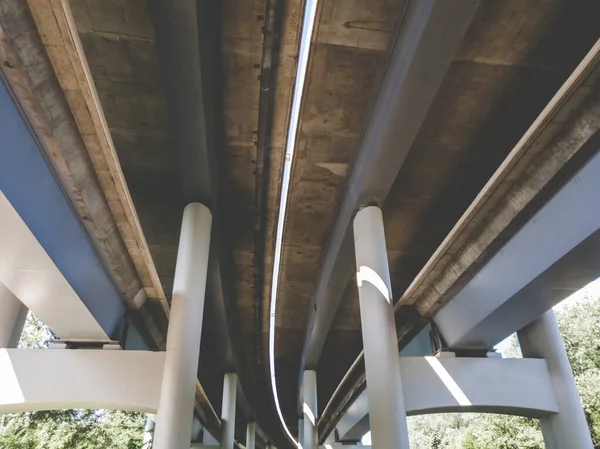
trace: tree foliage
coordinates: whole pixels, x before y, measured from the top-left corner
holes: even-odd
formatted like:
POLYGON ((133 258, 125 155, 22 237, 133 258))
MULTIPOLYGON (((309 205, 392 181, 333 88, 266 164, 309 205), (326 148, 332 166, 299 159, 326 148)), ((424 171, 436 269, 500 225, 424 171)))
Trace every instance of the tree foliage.
POLYGON ((0 416, 0 448, 13 449, 36 449, 40 448, 55 449, 138 449, 142 448, 143 429, 145 418, 144 414, 119 411, 91 410, 53 410, 0 416))
POLYGON ((38 317, 31 313, 28 314, 19 344, 19 348, 39 349, 48 347, 57 337, 38 317))
MULTIPOLYGON (((544 445, 538 422, 533 419, 512 416, 476 414, 452 414, 448 415, 432 415, 409 418, 409 428, 412 449, 544 449, 544 445)), ((594 444, 600 445, 600 298, 586 297, 576 304, 555 312, 580 395, 594 444)), ((517 337, 513 335, 507 345, 504 356, 513 357, 521 357, 517 337)))

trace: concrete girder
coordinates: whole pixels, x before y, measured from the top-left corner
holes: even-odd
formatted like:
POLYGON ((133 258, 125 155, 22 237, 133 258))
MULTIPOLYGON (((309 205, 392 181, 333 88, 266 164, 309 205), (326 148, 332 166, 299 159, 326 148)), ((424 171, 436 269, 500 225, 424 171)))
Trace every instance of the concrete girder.
MULTIPOLYGON (((589 145, 584 145, 596 132, 597 117, 593 113, 588 116, 579 113, 597 102, 598 76, 598 43, 596 43, 577 69, 554 97, 513 150, 415 279, 396 305, 396 311, 408 304, 420 304, 419 312, 427 317, 432 316, 441 306, 431 298, 437 298, 442 302, 453 296, 497 250, 501 243, 505 241, 578 169, 585 164, 594 153, 595 149, 589 145), (496 236, 495 244, 475 251, 465 251, 465 248, 477 249, 469 239, 472 234, 485 239, 496 236), (507 198, 519 198, 523 200, 510 207, 507 198), (493 223, 496 219, 505 220, 499 230, 493 223), (527 187, 522 192, 535 198, 519 196, 520 187, 527 187), (473 262, 469 270, 467 264, 463 264, 465 256, 473 262), (569 128, 573 133, 562 134, 561 131, 569 128), (548 147, 559 151, 552 155, 548 147), (437 287, 433 285, 436 278, 440 283, 437 287), (431 306, 425 307, 425 298, 431 306), (437 288, 447 292, 442 295, 437 288), (518 180, 524 180, 525 184, 519 184, 518 180), (453 287, 445 290, 453 282, 453 287), (508 196, 512 188, 513 195, 508 196)), ((331 431, 335 423, 352 403, 365 386, 364 369, 361 353, 336 390, 337 401, 328 403, 322 424, 328 431, 319 433, 324 436, 331 431)), ((406 325, 404 330, 408 334, 423 326, 418 313, 406 325)))
MULTIPOLYGON (((400 357, 402 379, 407 415, 456 412, 499 413, 540 418, 559 412, 546 361, 542 359, 464 358, 450 357, 400 357)), ((358 441, 369 429, 368 405, 364 391, 352 405, 336 426, 339 441, 358 441)))
MULTIPOLYGON (((0 48, 5 63, 1 68, 4 79, 8 82, 46 157, 60 181, 61 187, 81 221, 79 225, 88 235, 67 246, 72 252, 84 245, 93 244, 90 253, 101 260, 95 262, 102 274, 92 276, 88 265, 79 256, 77 270, 88 270, 85 276, 65 276, 85 302, 86 296, 80 290, 83 280, 95 279, 97 284, 91 291, 104 298, 99 304, 106 315, 117 314, 119 319, 112 319, 107 333, 114 338, 120 337, 122 329, 122 298, 130 308, 129 314, 150 348, 164 349, 168 308, 154 269, 151 265, 144 239, 138 232, 134 210, 128 202, 128 193, 122 183, 114 156, 110 151, 110 135, 100 135, 107 132, 102 111, 95 97, 95 93, 67 6, 68 2, 53 2, 53 10, 44 9, 47 3, 31 2, 31 11, 26 2, 3 2, 0 12, 1 35, 0 48), (111 286, 98 287, 98 282, 105 280, 107 274, 111 277, 105 281, 111 286), (147 307, 156 302, 163 303, 157 307, 147 307), (144 300, 154 294, 156 301, 144 300), (39 31, 32 15, 40 22, 39 31), (106 288, 119 290, 108 294, 106 288)), ((218 436, 220 423, 201 385, 196 383, 196 410, 208 427, 218 436)), ((62 262, 66 256, 56 254, 55 248, 67 231, 63 225, 57 237, 38 238, 62 271, 73 274, 73 268, 62 262)), ((46 217, 43 227, 47 232, 52 222, 46 217)), ((21 194, 22 201, 29 199, 21 194)))
POLYGON ((35 140, 4 85, 0 82, 0 214, 3 225, 0 274, 0 280, 62 338, 75 338, 120 339, 122 330, 125 307, 118 292, 106 273, 88 236, 64 195, 63 190, 53 174, 35 140), (51 298, 50 293, 56 294, 58 299, 51 298))
POLYGON ((104 350, 38 349, 0 349, 0 413, 16 413, 28 411, 79 408, 102 409, 117 409, 151 413, 156 413, 159 403, 165 356, 165 352, 104 350))
MULTIPOLYGON (((109 340, 109 335, 105 329, 107 322, 94 316, 58 268, 31 231, 0 190, 0 219, 2 226, 0 237, 0 290, 8 290, 52 330, 63 339, 68 340, 88 339, 109 340)), ((17 344, 20 338, 16 338, 17 344)))
POLYGON ((49 165, 52 169, 81 224, 85 230, 118 293, 132 311, 131 316, 144 335, 147 345, 159 348, 165 343, 160 328, 165 321, 165 307, 162 313, 150 312, 143 304, 147 296, 159 302, 165 299, 125 184, 119 170, 104 119, 72 22, 66 2, 45 3, 44 2, 3 2, 0 14, 2 58, 10 63, 2 65, 2 74, 30 127, 49 165))
MULTIPOLYGON (((227 271, 224 266, 220 233, 222 219, 219 200, 216 130, 211 125, 215 119, 212 104, 216 91, 211 92, 206 89, 213 77, 211 65, 214 61, 216 48, 200 48, 196 3, 188 1, 175 3, 156 1, 150 3, 151 15, 155 23, 159 58, 163 61, 165 82, 174 138, 177 150, 178 170, 178 181, 181 185, 184 200, 188 202, 200 202, 208 207, 213 215, 213 228, 209 266, 206 312, 213 322, 209 327, 220 336, 213 342, 219 345, 219 358, 224 370, 234 372, 236 367, 226 309, 232 298, 225 279, 227 271), (201 68, 200 59, 205 58, 201 68), (197 96, 188 93, 197 92, 197 96)), ((212 17, 211 22, 218 20, 218 7, 204 11, 204 15, 212 17)), ((211 29, 202 31, 211 34, 211 29)))
POLYGON ((92 76, 73 17, 69 2, 50 2, 50 7, 41 2, 29 1, 28 4, 58 80, 65 94, 67 101, 85 145, 101 188, 106 198, 115 221, 147 297, 159 303, 168 316, 168 307, 163 289, 140 224, 139 219, 123 174, 103 109, 92 76), (70 64, 65 64, 64 56, 68 57, 70 64))
POLYGON ((414 304, 423 316, 431 317, 456 294, 520 227, 566 180, 593 155, 596 149, 586 144, 600 128, 600 119, 597 114, 600 73, 600 40, 593 47, 527 131, 457 223, 396 304, 396 308, 409 304, 414 304))
POLYGON ((311 308, 300 369, 316 369, 328 332, 342 297, 343 290, 339 285, 346 285, 352 271, 352 240, 349 231, 351 221, 358 206, 383 203, 415 138, 456 51, 477 9, 479 2, 467 0, 450 4, 433 0, 422 2, 410 2, 392 49, 386 72, 355 160, 328 244, 311 308))
MULTIPOLYGON (((165 353, 144 351, 78 350, 45 349, 37 350, 0 349, 0 413, 9 413, 60 408, 110 408, 155 413, 159 402, 165 353), (46 376, 49 369, 55 374, 50 377, 46 376)), ((430 357, 409 357, 401 359, 402 376, 408 414, 467 411, 510 413, 536 417, 546 416, 558 411, 545 360, 539 359, 522 359, 430 357), (426 392, 421 387, 424 380, 429 387, 426 392), (466 398, 471 404, 461 403, 466 398)), ((348 415, 338 427, 342 440, 353 429, 358 429, 360 419, 369 411, 367 407, 362 416, 348 415)))
MULTIPOLYGON (((600 190, 600 154, 597 154, 512 237, 444 308, 435 315, 434 319, 448 347, 455 349, 488 349, 536 319, 571 294, 598 278, 600 271, 600 208, 591 206, 597 202, 597 195, 600 190)), ((600 133, 587 143, 600 150, 600 133)), ((600 101, 595 111, 600 123, 600 101)))
MULTIPOLYGON (((165 2, 156 0, 149 2, 150 15, 154 23, 159 60, 161 65, 177 160, 177 178, 184 201, 200 201, 208 206, 213 215, 213 231, 211 237, 203 341, 207 342, 201 347, 199 374, 210 393, 220 391, 220 372, 240 373, 237 400, 246 420, 261 423, 259 430, 271 429, 264 420, 264 415, 255 411, 257 405, 247 393, 242 367, 246 366, 235 298, 235 271, 230 234, 233 224, 228 218, 231 214, 228 183, 219 175, 223 173, 222 140, 221 92, 223 79, 219 30, 222 17, 222 5, 211 1, 197 2, 193 1, 165 2)), ((235 432, 240 440, 246 429, 246 422, 239 422, 235 432)), ((213 395, 211 400, 216 401, 217 397, 213 395)))

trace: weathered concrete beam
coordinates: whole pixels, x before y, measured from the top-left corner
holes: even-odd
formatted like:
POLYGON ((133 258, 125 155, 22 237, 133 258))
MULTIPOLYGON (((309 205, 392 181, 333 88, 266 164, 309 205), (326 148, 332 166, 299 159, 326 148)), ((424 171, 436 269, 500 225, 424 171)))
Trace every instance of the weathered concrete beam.
POLYGON ((164 293, 127 186, 98 96, 69 6, 68 1, 36 1, 28 0, 28 4, 49 58, 77 125, 97 177, 133 264, 148 298, 160 300, 168 317, 168 308, 164 293))
MULTIPOLYGON (((477 271, 564 182, 593 156, 595 149, 584 144, 600 130, 600 117, 598 113, 600 69, 600 40, 588 54, 530 128, 469 208, 395 306, 398 317, 400 309, 415 308, 419 311, 405 324, 405 333, 409 335, 423 326, 423 316, 430 318, 475 275, 477 271)), ((320 420, 321 436, 325 437, 365 387, 364 370, 361 353, 334 393, 334 398, 343 398, 328 404, 320 420)), ((400 348, 407 343, 401 341, 400 348)))
MULTIPOLYGON (((541 418, 559 411, 555 393, 548 370, 546 360, 533 358, 528 359, 475 358, 434 357, 401 357, 400 362, 406 410, 407 415, 459 412, 498 413, 541 418)), ((365 390, 348 410, 336 427, 339 440, 348 442, 357 441, 369 430, 369 409, 365 390)))
POLYGON ((564 183, 570 174, 583 165, 593 154, 595 149, 586 149, 585 143, 600 130, 600 40, 592 49, 542 112, 479 194, 397 303, 396 307, 413 303, 423 316, 431 317, 461 289, 510 237, 514 235, 527 218, 564 183))
MULTIPOLYGON (((19 303, 25 305, 25 316, 29 309, 61 338, 77 340, 82 339, 107 340, 111 329, 118 324, 123 308, 98 321, 59 269, 63 261, 51 258, 2 192, 3 183, 0 183, 0 220, 2 228, 0 237, 0 304, 4 298, 8 301, 11 297, 19 303)), ((96 276, 101 269, 98 263, 97 271, 82 256, 83 252, 77 252, 78 262, 96 276)), ((12 330, 14 317, 4 310, 0 314, 0 324, 9 326, 12 330)), ((97 282, 92 286, 107 296, 103 298, 108 303, 112 298, 107 297, 110 292, 101 288, 97 282)), ((72 219, 72 228, 67 221, 60 223, 70 232, 79 225, 72 219)), ((24 321, 24 317, 14 343, 17 348, 24 321)), ((113 301, 120 305, 122 304, 112 289, 114 296, 113 301)), ((0 145, 5 144, 6 140, 0 139, 0 145)), ((77 239, 77 235, 70 234, 72 239, 77 239)), ((18 151, 28 151, 19 146, 18 151)), ((47 218, 46 223, 51 222, 52 218, 47 218)), ((6 98, 0 95, 0 101, 6 98)), ((0 178, 4 174, 0 170, 0 178)), ((0 133, 4 130, 0 126, 0 133)))
POLYGON ((392 48, 386 71, 355 159, 328 244, 311 308, 300 369, 301 374, 305 369, 316 369, 324 344, 344 291, 340 286, 345 285, 351 274, 353 265, 352 241, 348 233, 351 221, 358 207, 370 204, 382 205, 406 157, 442 82, 449 66, 477 9, 479 2, 468 0, 449 3, 442 1, 429 0, 421 2, 410 2, 392 48))
MULTIPOLYGON (((600 152, 572 177, 566 185, 509 240, 448 304, 435 315, 434 320, 448 347, 454 349, 488 349, 536 319, 561 301, 597 278, 600 271, 600 208, 592 206, 597 203, 600 189, 600 152)), ((600 133, 589 142, 600 150, 600 133)), ((600 102, 596 111, 600 118, 600 102)))
POLYGON ((155 414, 159 403, 165 353, 146 351, 46 349, 0 349, 0 413, 15 413, 29 411, 75 408, 85 408, 96 409, 100 408, 128 410, 155 414))
MULTIPOLYGON (((143 260, 142 254, 149 254, 138 226, 131 225, 138 221, 131 203, 124 200, 129 194, 121 176, 115 176, 117 160, 110 158, 111 149, 106 147, 109 137, 99 105, 79 48, 78 54, 67 20, 67 10, 63 2, 31 2, 32 11, 25 1, 10 0, 2 3, 0 10, 0 56, 3 61, 1 69, 4 78, 62 187, 64 192, 96 250, 107 272, 122 298, 134 312, 134 319, 144 325, 142 329, 150 346, 160 348, 164 346, 164 334, 156 322, 162 319, 143 312, 140 308, 149 292, 160 301, 162 287, 157 291, 153 282, 144 285, 132 258, 143 260), (92 159, 104 167, 96 171, 92 159), (127 243, 136 249, 130 253, 127 243), (38 31, 36 19, 41 26, 38 31)), ((146 271, 154 269, 145 262, 138 265, 146 271)))

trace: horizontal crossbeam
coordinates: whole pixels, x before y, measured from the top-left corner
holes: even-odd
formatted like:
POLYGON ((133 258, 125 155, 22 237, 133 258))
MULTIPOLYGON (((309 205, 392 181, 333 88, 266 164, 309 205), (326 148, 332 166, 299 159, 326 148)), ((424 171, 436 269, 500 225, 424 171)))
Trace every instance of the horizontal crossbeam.
POLYGON ((42 349, 37 350, 21 349, 0 349, 0 413, 13 413, 29 411, 78 408, 97 409, 116 409, 152 413, 156 413, 158 407, 163 371, 165 352, 135 351, 42 349))
MULTIPOLYGON (((444 357, 401 357, 400 360, 405 403, 408 415, 457 412, 473 412, 509 414, 539 418, 559 411, 545 360, 541 359, 466 358, 444 357)), ((366 390, 357 399, 338 423, 337 431, 341 441, 358 441, 369 429, 368 404, 366 390)))

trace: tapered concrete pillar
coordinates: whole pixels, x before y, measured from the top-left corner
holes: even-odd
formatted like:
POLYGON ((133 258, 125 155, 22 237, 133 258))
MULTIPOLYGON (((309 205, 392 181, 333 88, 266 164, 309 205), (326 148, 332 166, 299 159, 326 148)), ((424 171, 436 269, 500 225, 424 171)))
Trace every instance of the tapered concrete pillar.
POLYGON ((188 449, 190 445, 197 374, 206 284, 212 216, 207 207, 199 203, 190 203, 184 210, 181 233, 177 258, 169 323, 166 346, 166 353, 160 401, 157 415, 154 439, 154 449, 188 449))
POLYGON ((589 430, 566 351, 553 311, 550 310, 517 333, 523 356, 530 358, 545 358, 560 412, 540 419, 540 425, 547 449, 562 449, 567 448, 592 449, 593 447, 589 430))
POLYGON ((369 406, 369 416, 372 439, 372 447, 376 449, 409 449, 407 425, 399 361, 399 356, 392 300, 391 284, 385 239, 382 212, 378 207, 372 206, 358 211, 353 223, 360 311, 366 373, 367 394, 369 406))
POLYGON ((299 448, 302 447, 303 447, 304 435, 304 418, 303 420, 302 418, 298 420, 298 438, 299 448))
POLYGON ((191 441, 193 443, 202 443, 203 439, 204 428, 203 428, 202 424, 197 417, 194 416, 192 424, 191 441))
POLYGON ((0 283, 0 348, 17 348, 26 319, 28 311, 27 307, 2 283, 0 283))
POLYGON ((317 449, 318 445, 317 422, 317 379, 316 372, 312 370, 304 371, 302 385, 303 407, 303 416, 304 428, 302 445, 304 449, 317 449))
POLYGON ((237 387, 237 375, 234 373, 226 373, 224 377, 221 418, 222 424, 222 431, 220 445, 220 449, 233 449, 234 445, 236 403, 237 387))
POLYGON ((255 449, 256 433, 256 423, 254 422, 248 422, 247 424, 246 445, 246 449, 255 449))
POLYGON ((155 427, 156 415, 152 414, 147 414, 146 425, 145 423, 143 442, 142 449, 151 449, 153 444, 154 429, 155 427))

